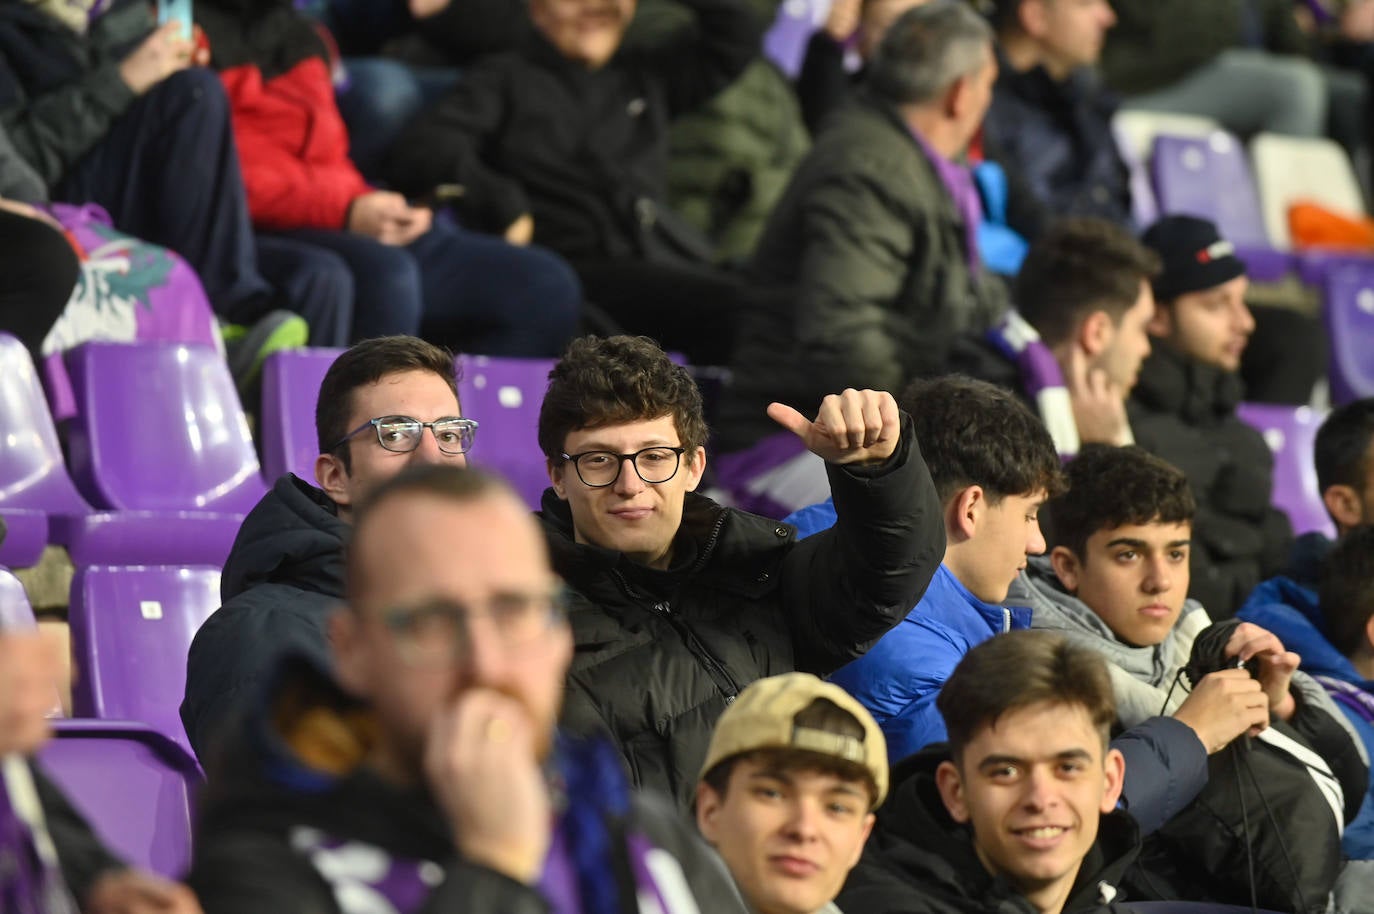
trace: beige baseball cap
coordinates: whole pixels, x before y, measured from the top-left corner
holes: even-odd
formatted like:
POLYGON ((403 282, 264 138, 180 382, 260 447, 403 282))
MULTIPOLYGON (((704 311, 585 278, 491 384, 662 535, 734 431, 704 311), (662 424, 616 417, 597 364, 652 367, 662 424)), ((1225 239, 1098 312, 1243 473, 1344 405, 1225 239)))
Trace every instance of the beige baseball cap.
POLYGON ((881 804, 887 793, 889 773, 885 738, 870 713, 842 688, 808 673, 795 672, 758 680, 747 686, 721 716, 715 727, 700 778, 725 759, 738 755, 766 749, 800 749, 857 763, 867 768, 873 778, 877 791, 874 806, 881 804), (863 726, 865 736, 861 739, 795 725, 794 718, 819 698, 828 700, 854 717, 863 726))

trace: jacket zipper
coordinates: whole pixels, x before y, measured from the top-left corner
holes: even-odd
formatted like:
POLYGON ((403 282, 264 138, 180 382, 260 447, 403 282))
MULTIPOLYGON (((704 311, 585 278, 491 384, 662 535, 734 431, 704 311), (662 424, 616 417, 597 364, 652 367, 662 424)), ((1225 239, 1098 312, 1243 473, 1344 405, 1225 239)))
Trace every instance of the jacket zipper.
MULTIPOLYGON (((727 705, 733 703, 739 691, 739 687, 724 667, 701 642, 688 623, 673 611, 669 601, 653 601, 650 605, 653 611, 667 620, 678 633, 691 654, 706 671, 723 697, 727 705)), ((633 600, 647 602, 645 595, 637 591, 625 578, 619 570, 613 570, 613 575, 626 595, 633 600)), ((712 545, 721 525, 718 524, 706 546, 712 545)))

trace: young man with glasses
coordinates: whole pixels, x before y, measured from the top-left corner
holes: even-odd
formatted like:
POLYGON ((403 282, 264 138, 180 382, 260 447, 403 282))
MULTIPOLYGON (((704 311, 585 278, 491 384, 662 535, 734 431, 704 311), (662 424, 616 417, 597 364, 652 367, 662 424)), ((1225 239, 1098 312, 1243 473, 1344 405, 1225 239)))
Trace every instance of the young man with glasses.
POLYGON ((180 712, 193 748, 204 758, 214 738, 251 697, 271 659, 282 648, 296 647, 325 659, 325 618, 343 594, 343 553, 356 503, 376 486, 409 466, 437 464, 464 466, 478 423, 463 417, 457 395, 453 355, 414 337, 386 337, 362 342, 338 356, 322 382, 315 412, 319 450, 314 473, 318 488, 290 474, 283 476, 245 519, 224 568, 221 591, 224 604, 199 631, 189 652, 186 695, 180 712))
POLYGON ((773 403, 767 413, 824 460, 839 518, 833 530, 798 544, 791 526, 722 506, 695 492, 707 467, 701 397, 690 375, 645 337, 577 339, 552 372, 539 419, 538 440, 548 462, 552 487, 545 492, 541 514, 555 568, 576 593, 571 620, 577 649, 570 673, 564 721, 574 730, 607 732, 618 745, 636 783, 670 792, 685 809, 691 803, 714 723, 750 681, 795 670, 824 675, 858 656, 902 617, 927 586, 945 550, 940 505, 908 419, 887 392, 849 390, 824 398, 813 422, 788 405, 773 403))
POLYGON ((330 914, 461 912, 624 914, 651 910, 671 914, 745 914, 727 876, 665 799, 633 793, 613 749, 561 736, 555 728, 573 641, 538 526, 508 486, 481 472, 430 466, 412 469, 377 487, 360 508, 348 557, 347 604, 329 620, 333 674, 307 656, 287 657, 271 680, 276 685, 209 770, 189 883, 201 894, 207 914, 255 914, 284 911, 330 914))

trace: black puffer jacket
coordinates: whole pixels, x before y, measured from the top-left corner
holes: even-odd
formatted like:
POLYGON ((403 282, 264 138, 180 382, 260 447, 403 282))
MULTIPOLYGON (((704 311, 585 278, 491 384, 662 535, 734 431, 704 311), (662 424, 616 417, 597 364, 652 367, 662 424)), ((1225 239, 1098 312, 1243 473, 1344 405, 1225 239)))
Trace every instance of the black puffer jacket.
POLYGON ((1282 572, 1293 537, 1288 517, 1271 505, 1274 459, 1261 434, 1235 416, 1243 390, 1238 376, 1187 358, 1167 345, 1158 343, 1142 367, 1139 381, 1128 404, 1128 414, 1137 443, 1185 472, 1199 506, 1194 524, 1189 596, 1201 602, 1213 619, 1230 618, 1260 581, 1282 572))
MULTIPOLYGON (((850 874, 836 901, 841 910, 871 914, 1037 914, 1035 906, 1003 880, 988 873, 976 855, 968 828, 951 820, 936 787, 935 772, 940 762, 949 758, 947 744, 935 744, 893 768, 891 795, 878 812, 877 822, 859 863, 850 874)), ((1140 840, 1135 821, 1121 811, 1101 817, 1097 840, 1085 859, 1062 914, 1126 910, 1110 903, 1117 893, 1115 888, 1139 851, 1140 840)))
POLYGON ((283 650, 301 651, 327 665, 326 618, 344 597, 344 545, 352 529, 337 516, 337 507, 323 492, 290 474, 283 476, 245 519, 225 564, 221 585, 222 605, 198 631, 188 655, 186 695, 179 712, 191 743, 202 760, 233 718, 240 713, 262 687, 261 681, 283 650))
POLYGON ((565 723, 576 732, 606 731, 623 752, 635 783, 669 793, 688 806, 715 720, 742 688, 756 679, 798 669, 824 675, 859 655, 907 613, 925 589, 945 551, 940 504, 906 418, 902 448, 887 465, 868 471, 828 467, 838 518, 835 528, 798 542, 790 525, 719 506, 703 496, 688 494, 672 568, 660 572, 635 564, 620 553, 574 542, 568 505, 546 491, 542 517, 556 570, 580 596, 571 615, 576 648, 565 705, 565 723))

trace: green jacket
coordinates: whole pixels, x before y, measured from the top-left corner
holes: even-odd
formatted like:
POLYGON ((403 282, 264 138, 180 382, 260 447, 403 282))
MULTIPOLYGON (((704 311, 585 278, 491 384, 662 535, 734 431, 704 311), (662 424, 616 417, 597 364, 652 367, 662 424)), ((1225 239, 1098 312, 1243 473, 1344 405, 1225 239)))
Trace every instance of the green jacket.
MULTIPOLYGON (((1245 39, 1242 10, 1248 0, 1114 0, 1113 5, 1119 23, 1107 33, 1101 64, 1107 83, 1122 95, 1140 94, 1166 88, 1208 63, 1225 50, 1243 45, 1245 39)), ((1297 25, 1291 0, 1260 0, 1255 4, 1264 49, 1278 54, 1300 54, 1306 51, 1308 42, 1297 25)))
POLYGON ((1005 287, 986 271, 971 275, 964 221, 928 159, 896 111, 864 98, 834 114, 792 179, 768 223, 751 265, 756 301, 741 312, 733 363, 734 379, 718 422, 719 446, 726 451, 742 449, 775 429, 764 413, 768 403, 779 399, 811 415, 824 395, 851 387, 898 391, 913 377, 940 372, 953 336, 990 327, 1009 305, 1005 287))

